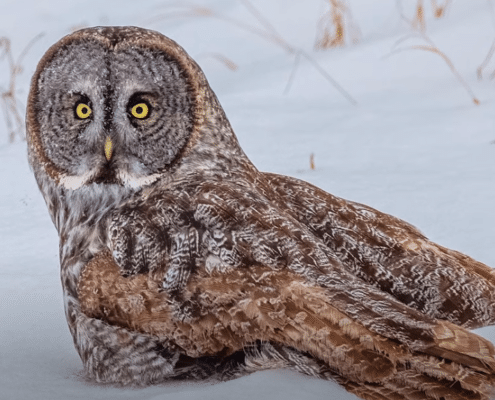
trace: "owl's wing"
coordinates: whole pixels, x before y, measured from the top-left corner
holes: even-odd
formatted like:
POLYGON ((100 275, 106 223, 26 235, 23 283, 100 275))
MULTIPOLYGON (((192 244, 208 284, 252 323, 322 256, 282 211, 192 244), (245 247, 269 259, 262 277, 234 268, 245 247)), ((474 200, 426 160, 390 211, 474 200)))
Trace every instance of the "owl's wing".
POLYGON ((194 318, 194 299, 184 298, 184 288, 197 267, 203 264, 208 272, 217 270, 223 272, 235 269, 259 265, 276 270, 287 270, 301 277, 309 284, 327 289, 327 300, 341 312, 376 333, 408 345, 417 350, 426 349, 435 339, 433 318, 405 304, 389 294, 355 276, 344 267, 341 260, 308 228, 254 189, 247 185, 230 182, 204 182, 181 183, 181 190, 161 191, 155 195, 144 197, 126 205, 115 217, 109 228, 114 259, 124 272, 128 271, 126 263, 133 259, 134 270, 145 271, 144 264, 150 274, 165 270, 164 288, 177 305, 186 304, 189 313, 176 312, 194 318))
MULTIPOLYGON (((423 398, 435 398, 441 393, 463 390, 485 396, 492 387, 495 368, 495 350, 489 342, 449 322, 435 320, 406 305, 346 270, 339 259, 304 225, 249 186, 230 182, 193 182, 190 187, 182 186, 180 191, 163 191, 126 206, 110 226, 111 237, 117 244, 132 243, 132 247, 114 246, 113 257, 117 251, 132 256, 135 249, 141 249, 137 260, 155 252, 153 243, 157 240, 164 243, 162 262, 144 273, 125 278, 120 275, 121 267, 115 268, 120 279, 152 279, 157 284, 159 297, 155 304, 153 293, 140 292, 137 298, 126 293, 122 283, 108 285, 116 288, 115 298, 120 298, 125 306, 107 306, 105 316, 109 319, 114 308, 120 313, 118 319, 110 322, 151 333, 174 343, 193 358, 236 352, 245 345, 259 340, 272 342, 310 354, 320 360, 365 398, 372 385, 383 387, 376 393, 422 393, 423 398), (179 273, 172 274, 180 281, 175 287, 180 293, 180 298, 195 305, 191 320, 178 319, 173 307, 178 298, 162 290, 162 282, 169 273, 168 264, 179 266, 179 273), (133 237, 133 224, 145 225, 136 232, 146 232, 149 223, 156 235, 147 234, 133 237), (121 226, 131 227, 129 240, 118 240, 121 226), (141 304, 133 315, 130 311, 134 303, 141 304), (181 261, 177 264, 170 261, 176 257, 181 261)), ((104 298, 109 292, 100 290, 104 298)))
POLYGON ((434 318, 444 319, 469 328, 475 328, 495 324, 495 270, 459 252, 447 249, 430 241, 412 225, 367 206, 338 198, 304 181, 281 175, 265 173, 266 183, 259 188, 267 194, 273 191, 272 197, 285 207, 292 216, 304 225, 330 249, 350 272, 393 296, 398 300, 434 318))
MULTIPOLYGON (((426 346, 418 349, 377 334, 339 310, 330 301, 330 290, 310 285, 300 275, 284 270, 276 270, 260 265, 236 269, 226 272, 209 272, 201 265, 188 283, 186 289, 187 295, 196 299, 200 309, 193 322, 184 322, 174 318, 167 293, 160 290, 161 280, 159 276, 144 274, 124 278, 110 253, 106 252, 97 256, 85 267, 78 284, 82 310, 87 315, 130 330, 152 335, 182 355, 176 365, 179 376, 189 376, 204 370, 204 365, 210 364, 210 369, 232 375, 266 368, 291 367, 308 374, 337 381, 351 392, 365 399, 488 399, 495 388, 495 350, 490 343, 458 326, 444 321, 427 321, 425 325, 432 326, 430 340, 426 346), (187 369, 180 375, 180 368, 195 367, 186 373, 187 369)), ((395 319, 390 316, 376 316, 385 319, 395 319)))

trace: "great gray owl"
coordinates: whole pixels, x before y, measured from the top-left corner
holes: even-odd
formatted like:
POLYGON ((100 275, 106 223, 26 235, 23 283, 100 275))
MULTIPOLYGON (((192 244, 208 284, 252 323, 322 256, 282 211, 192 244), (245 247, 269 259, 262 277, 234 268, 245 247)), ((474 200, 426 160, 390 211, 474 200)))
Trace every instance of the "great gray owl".
POLYGON ((495 323, 495 275, 492 269, 462 254, 432 243, 411 225, 366 206, 340 199, 298 179, 259 172, 244 154, 221 107, 198 65, 173 41, 156 32, 133 27, 100 27, 81 30, 59 40, 42 58, 33 77, 28 101, 27 120, 29 160, 60 238, 61 277, 68 325, 88 376, 100 382, 145 385, 185 377, 227 379, 265 368, 287 367, 337 382, 364 399, 487 399, 495 384, 495 350, 492 344, 466 329, 495 323))

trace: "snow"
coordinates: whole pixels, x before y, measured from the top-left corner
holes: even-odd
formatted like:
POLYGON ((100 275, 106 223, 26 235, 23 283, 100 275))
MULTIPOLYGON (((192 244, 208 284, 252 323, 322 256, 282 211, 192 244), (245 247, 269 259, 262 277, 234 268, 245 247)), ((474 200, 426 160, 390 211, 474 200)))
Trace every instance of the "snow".
MULTIPOLYGON (((400 16, 394 0, 353 0, 350 4, 354 21, 362 33, 359 43, 319 53, 312 49, 318 17, 327 9, 323 1, 252 0, 254 5, 291 45, 306 52, 358 102, 353 106, 302 57, 288 93, 284 94, 294 63, 294 57, 264 38, 217 18, 169 16, 180 9, 173 4, 157 0, 144 2, 87 0, 76 2, 56 0, 2 0, 0 35, 10 37, 15 57, 40 32, 46 33, 28 52, 18 82, 18 97, 24 105, 35 64, 50 45, 75 27, 98 25, 138 25, 158 30, 176 40, 199 62, 226 111, 245 151, 259 169, 300 177, 338 196, 361 202, 411 222, 434 241, 463 252, 491 266, 495 266, 494 236, 495 172, 494 85, 487 77, 495 68, 495 60, 488 65, 484 80, 476 80, 476 69, 484 59, 495 36, 495 19, 491 2, 484 0, 452 2, 446 17, 436 20, 427 8, 427 35, 450 59, 481 103, 476 106, 440 55, 414 49, 391 54, 394 49, 425 43, 400 16), (234 73, 210 54, 219 53, 234 61, 239 67, 234 73), (316 170, 309 170, 309 154, 315 154, 316 170)), ((26 161, 26 142, 8 143, 8 133, 1 115, 0 120, 0 221, 0 399, 9 399, 200 399, 260 398, 283 399, 356 399, 334 383, 318 380, 288 371, 264 371, 238 380, 212 385, 185 383, 137 389, 125 389, 91 384, 81 378, 82 365, 75 351, 65 321, 58 270, 58 238, 26 161)), ((262 28, 240 1, 213 0, 197 3, 222 15, 262 28)), ((9 86, 5 60, 0 60, 0 87, 9 86)), ((495 342, 495 326, 475 331, 495 342)), ((413 1, 403 11, 411 17, 413 1)))

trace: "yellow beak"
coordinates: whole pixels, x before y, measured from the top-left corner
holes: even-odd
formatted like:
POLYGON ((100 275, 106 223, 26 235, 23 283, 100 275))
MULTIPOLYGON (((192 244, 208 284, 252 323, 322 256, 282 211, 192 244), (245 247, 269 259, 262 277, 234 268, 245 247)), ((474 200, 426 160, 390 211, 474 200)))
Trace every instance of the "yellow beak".
POLYGON ((105 143, 104 148, 105 156, 108 162, 110 160, 112 156, 113 145, 111 140, 110 137, 107 137, 105 143))

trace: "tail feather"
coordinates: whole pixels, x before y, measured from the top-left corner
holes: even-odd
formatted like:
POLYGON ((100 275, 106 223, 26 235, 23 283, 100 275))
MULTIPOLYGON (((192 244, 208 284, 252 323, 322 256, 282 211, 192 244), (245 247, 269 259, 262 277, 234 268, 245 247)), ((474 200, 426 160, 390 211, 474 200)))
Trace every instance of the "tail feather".
POLYGON ((470 332, 465 329, 446 321, 439 321, 434 330, 436 338, 435 346, 423 350, 429 354, 459 362, 481 371, 488 373, 495 373, 495 348, 490 342, 483 338, 470 332))

